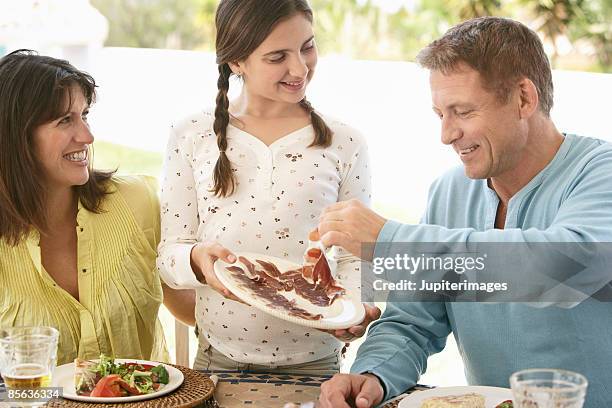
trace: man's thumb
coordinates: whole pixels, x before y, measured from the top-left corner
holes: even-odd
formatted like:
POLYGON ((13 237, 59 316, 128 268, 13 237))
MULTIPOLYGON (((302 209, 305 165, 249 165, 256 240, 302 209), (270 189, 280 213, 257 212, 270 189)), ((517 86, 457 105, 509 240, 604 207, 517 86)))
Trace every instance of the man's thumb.
POLYGON ((358 408, 369 408, 378 403, 382 399, 381 388, 380 382, 372 375, 366 374, 366 380, 362 383, 361 388, 359 393, 355 399, 355 403, 358 408))
POLYGON ((355 401, 356 403, 357 408, 369 408, 371 407, 369 399, 365 396, 363 392, 357 396, 357 397, 355 401))

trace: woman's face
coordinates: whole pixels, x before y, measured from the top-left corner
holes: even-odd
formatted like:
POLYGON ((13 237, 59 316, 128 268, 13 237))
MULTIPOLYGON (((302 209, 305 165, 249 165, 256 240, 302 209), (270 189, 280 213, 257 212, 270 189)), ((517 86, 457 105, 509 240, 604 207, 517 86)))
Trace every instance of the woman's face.
POLYGON ((313 76, 317 61, 317 51, 314 39, 312 24, 303 13, 298 13, 292 17, 279 23, 259 46, 247 59, 234 65, 234 70, 242 73, 246 88, 250 95, 262 97, 273 101, 291 103, 297 103, 304 98, 307 86, 313 76))
POLYGON ((89 105, 81 89, 77 86, 73 86, 70 90, 70 99, 71 105, 67 114, 61 117, 39 126, 34 132, 35 154, 43 170, 43 174, 47 187, 51 189, 72 187, 85 184, 89 178, 89 146, 94 140, 87 122, 87 116, 89 112, 89 105))

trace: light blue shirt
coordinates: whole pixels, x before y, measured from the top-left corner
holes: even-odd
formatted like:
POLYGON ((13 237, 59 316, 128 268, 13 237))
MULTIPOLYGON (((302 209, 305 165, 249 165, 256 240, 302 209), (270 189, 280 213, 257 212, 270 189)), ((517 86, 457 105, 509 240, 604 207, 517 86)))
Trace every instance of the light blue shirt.
MULTIPOLYGON (((570 307, 558 305, 543 307, 517 303, 390 302, 380 320, 373 323, 351 369, 353 373, 373 372, 383 381, 387 399, 415 385, 427 366, 427 357, 444 349, 448 334, 453 333, 465 365, 466 378, 470 384, 509 387, 509 376, 516 371, 529 368, 561 368, 582 373, 589 381, 587 400, 584 408, 612 407, 612 393, 603 390, 612 384, 612 302, 601 302, 590 298, 570 307)), ((432 185, 426 214, 421 225, 409 225, 388 221, 379 233, 374 257, 390 256, 382 243, 404 242, 612 242, 612 145, 597 139, 567 135, 552 161, 509 201, 504 230, 494 229, 498 197, 485 181, 466 178, 462 167, 450 171, 432 185)), ((612 264, 609 270, 597 274, 592 283, 594 288, 611 290, 612 264)))

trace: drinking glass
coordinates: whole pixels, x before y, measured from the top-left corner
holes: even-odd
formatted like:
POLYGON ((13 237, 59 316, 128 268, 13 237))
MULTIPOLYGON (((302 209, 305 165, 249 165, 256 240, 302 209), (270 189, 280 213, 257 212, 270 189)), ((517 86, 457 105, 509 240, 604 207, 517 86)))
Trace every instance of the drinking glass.
POLYGON ((40 400, 45 396, 45 388, 51 387, 51 377, 56 365, 59 333, 54 327, 15 327, 11 328, 0 329, 0 372, 6 386, 8 396, 19 406, 30 407, 39 406, 45 402, 40 400))
POLYGON ((558 369, 530 369, 513 373, 510 378, 510 384, 513 393, 515 408, 582 408, 585 399, 588 382, 586 378, 581 374, 570 371, 558 369))

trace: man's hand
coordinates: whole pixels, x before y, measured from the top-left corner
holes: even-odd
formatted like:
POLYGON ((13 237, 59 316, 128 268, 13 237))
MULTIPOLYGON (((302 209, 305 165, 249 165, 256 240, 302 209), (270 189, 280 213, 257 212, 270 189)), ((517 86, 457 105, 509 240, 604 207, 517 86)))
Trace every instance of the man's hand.
POLYGON ((344 342, 349 342, 361 337, 365 334, 367 328, 370 323, 380 318, 381 314, 381 310, 375 306, 371 306, 364 304, 365 311, 365 316, 363 321, 357 325, 351 327, 347 329, 331 330, 326 331, 331 334, 340 340, 344 342))
POLYGON ((355 199, 336 203, 326 208, 322 213, 319 221, 318 230, 323 244, 327 247, 334 245, 341 246, 356 256, 367 261, 372 261, 372 253, 363 254, 361 246, 362 243, 375 243, 380 231, 387 220, 365 206, 359 201, 355 199))
POLYGON ((369 374, 358 375, 354 374, 336 374, 332 378, 321 385, 321 393, 319 397, 320 408, 349 408, 353 406, 359 408, 369 408, 378 404, 382 401, 384 394, 382 386, 379 380, 375 375, 369 374))

